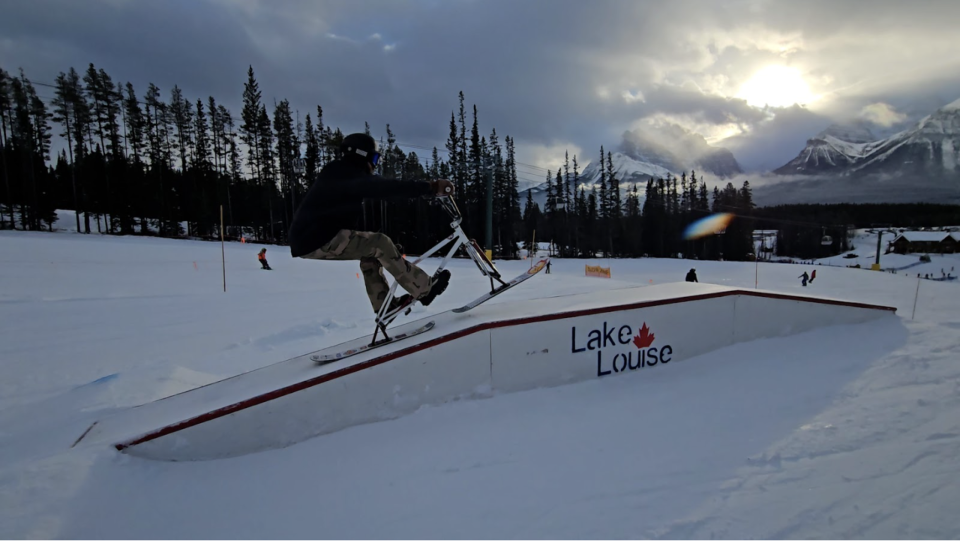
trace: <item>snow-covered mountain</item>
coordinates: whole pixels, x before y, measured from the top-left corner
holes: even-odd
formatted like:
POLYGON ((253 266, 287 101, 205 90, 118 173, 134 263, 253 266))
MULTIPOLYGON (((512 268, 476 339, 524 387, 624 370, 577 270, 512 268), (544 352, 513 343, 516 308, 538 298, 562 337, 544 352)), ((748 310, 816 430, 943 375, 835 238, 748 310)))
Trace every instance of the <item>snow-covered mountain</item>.
POLYGON ((773 172, 777 174, 797 174, 812 175, 842 171, 852 166, 873 150, 880 143, 865 125, 844 125, 834 124, 808 141, 806 146, 797 157, 773 172))
POLYGON ((627 156, 639 161, 663 167, 676 176, 685 171, 695 170, 707 173, 716 177, 725 178, 741 174, 742 170, 731 152, 726 149, 710 146, 702 135, 690 131, 676 124, 665 123, 660 125, 641 128, 624 134, 620 150, 627 156))
MULTIPOLYGON (((678 174, 662 166, 633 158, 621 152, 611 152, 610 158, 618 181, 621 193, 621 198, 625 198, 628 191, 632 190, 635 184, 639 184, 638 190, 643 193, 647 181, 652 178, 666 178, 668 174, 678 178, 678 174)), ((579 174, 579 182, 578 187, 584 188, 588 193, 595 188, 599 191, 600 175, 600 164, 599 159, 588 164, 579 174)), ((534 201, 543 208, 546 201, 546 182, 519 193, 522 201, 526 199, 526 191, 530 192, 534 201)))
MULTIPOLYGON (((620 186, 622 198, 636 184, 640 184, 641 191, 649 179, 664 178, 669 175, 676 177, 695 170, 699 177, 705 174, 717 178, 727 178, 743 172, 732 153, 726 149, 710 146, 702 136, 675 124, 664 124, 624 133, 619 150, 610 152, 610 158, 620 186)), ((589 162, 579 174, 579 185, 588 191, 599 186, 602 165, 598 151, 597 159, 589 162)), ((546 182, 529 189, 534 201, 543 206, 546 199, 546 182)), ((526 198, 526 193, 521 193, 521 199, 526 198)))
MULTIPOLYGON (((631 187, 635 183, 644 183, 651 178, 664 178, 668 175, 677 176, 675 172, 661 165, 632 157, 622 152, 611 152, 610 159, 621 188, 631 187)), ((589 163, 579 176, 581 185, 589 190, 594 186, 599 187, 601 162, 598 160, 589 163)))
POLYGON ((859 174, 922 174, 935 177, 951 177, 957 174, 960 157, 960 99, 941 108, 912 127, 881 140, 874 140, 873 134, 863 126, 832 126, 808 141, 806 146, 797 157, 773 172, 780 175, 817 175, 825 173, 833 173, 845 176, 859 174))
POLYGON ((918 173, 943 177, 957 177, 960 158, 960 98, 923 119, 912 129, 893 135, 872 148, 869 154, 853 168, 853 172, 868 173, 918 173))

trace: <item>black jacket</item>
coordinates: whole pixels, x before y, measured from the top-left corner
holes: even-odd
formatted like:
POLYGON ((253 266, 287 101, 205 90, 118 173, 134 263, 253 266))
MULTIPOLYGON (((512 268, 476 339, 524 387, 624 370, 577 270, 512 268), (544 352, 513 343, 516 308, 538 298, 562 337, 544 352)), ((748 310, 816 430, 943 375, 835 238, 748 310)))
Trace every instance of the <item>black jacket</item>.
POLYGON ((337 160, 330 163, 323 168, 296 211, 289 233, 290 248, 292 257, 300 257, 318 249, 329 241, 342 229, 357 230, 362 224, 362 199, 410 198, 430 194, 430 183, 423 181, 405 181, 389 179, 369 173, 366 165, 337 160))

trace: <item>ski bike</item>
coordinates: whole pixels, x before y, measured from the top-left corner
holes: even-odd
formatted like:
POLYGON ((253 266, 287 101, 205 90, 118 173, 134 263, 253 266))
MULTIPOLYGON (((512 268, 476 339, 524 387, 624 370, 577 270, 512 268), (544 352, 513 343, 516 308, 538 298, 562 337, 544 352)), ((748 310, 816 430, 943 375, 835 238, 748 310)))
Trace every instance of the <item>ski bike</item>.
MULTIPOLYGON (((462 313, 472 309, 535 275, 545 267, 548 258, 541 259, 527 271, 508 281, 504 281, 501 273, 487 256, 475 240, 468 237, 461 228, 463 217, 452 196, 442 195, 432 200, 432 203, 440 205, 452 219, 450 225, 453 232, 417 258, 413 263, 418 264, 449 246, 433 276, 435 277, 442 271, 460 248, 472 259, 483 276, 489 278, 491 291, 452 311, 456 313, 462 313)), ((344 358, 364 351, 426 332, 434 327, 436 321, 431 321, 415 329, 391 337, 387 332, 387 327, 402 314, 409 314, 416 299, 411 297, 398 306, 391 307, 399 284, 394 280, 382 305, 375 318, 375 328, 371 341, 365 345, 337 353, 310 356, 317 364, 323 364, 344 358), (378 334, 382 335, 382 339, 378 341, 378 334)))

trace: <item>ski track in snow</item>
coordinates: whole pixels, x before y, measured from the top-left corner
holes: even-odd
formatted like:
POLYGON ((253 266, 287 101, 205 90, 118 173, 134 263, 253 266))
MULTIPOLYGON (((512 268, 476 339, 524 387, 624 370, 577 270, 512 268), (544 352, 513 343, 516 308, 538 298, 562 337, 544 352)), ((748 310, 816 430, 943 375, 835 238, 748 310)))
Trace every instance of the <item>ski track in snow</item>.
MULTIPOLYGON (((0 538, 49 538, 517 538, 960 538, 955 515, 960 492, 955 464, 960 454, 960 368, 952 353, 960 340, 959 284, 920 280, 915 320, 910 319, 920 274, 960 265, 960 256, 942 256, 898 274, 842 268, 859 260, 829 259, 818 270, 816 283, 803 289, 795 277, 811 266, 679 260, 554 260, 551 275, 541 274, 490 303, 678 281, 694 266, 702 282, 752 288, 758 271, 760 288, 896 306, 899 318, 740 344, 665 367, 566 386, 509 394, 483 392, 390 421, 354 427, 282 449, 211 462, 165 463, 137 459, 105 449, 70 450, 70 446, 89 424, 114 409, 139 404, 370 333, 372 314, 354 263, 292 260, 284 247, 267 246, 273 272, 261 272, 255 257, 260 245, 227 244, 227 294, 222 291, 219 244, 146 238, 0 232, 0 247, 16 264, 0 267, 0 353, 6 374, 0 381, 0 538), (613 280, 584 278, 584 263, 613 267, 613 280)), ((412 319, 452 308, 483 293, 485 285, 470 261, 454 261, 452 286, 430 308, 416 307, 412 319)), ((872 264, 875 236, 855 239, 862 265, 872 264)), ((890 254, 881 257, 883 266, 898 267, 917 258, 890 254)), ((530 262, 497 262, 508 277, 523 271, 530 262)))

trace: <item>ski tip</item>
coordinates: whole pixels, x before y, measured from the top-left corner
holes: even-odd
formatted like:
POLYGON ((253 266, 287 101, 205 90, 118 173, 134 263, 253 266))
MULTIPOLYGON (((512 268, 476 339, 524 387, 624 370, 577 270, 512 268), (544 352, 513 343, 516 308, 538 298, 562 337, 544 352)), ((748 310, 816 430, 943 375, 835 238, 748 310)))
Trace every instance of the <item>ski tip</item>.
POLYGON ((535 274, 541 271, 545 266, 549 260, 549 258, 543 258, 536 263, 528 272, 528 274, 535 274))

